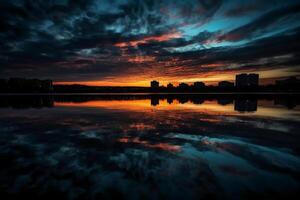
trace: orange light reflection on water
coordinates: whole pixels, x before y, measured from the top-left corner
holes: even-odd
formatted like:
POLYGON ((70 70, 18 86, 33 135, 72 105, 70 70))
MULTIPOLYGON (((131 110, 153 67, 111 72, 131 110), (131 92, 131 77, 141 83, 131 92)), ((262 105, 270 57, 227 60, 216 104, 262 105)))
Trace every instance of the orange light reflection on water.
MULTIPOLYGON (((151 99, 143 99, 141 100, 98 100, 79 103, 61 102, 55 102, 55 107, 75 107, 94 108, 111 109, 128 111, 141 112, 166 111, 170 111, 172 110, 186 112, 197 112, 203 114, 214 116, 231 116, 236 115, 249 117, 254 116, 282 118, 291 119, 299 121, 300 109, 289 110, 281 106, 274 106, 270 101, 268 106, 264 101, 261 106, 258 102, 257 111, 253 112, 242 113, 234 110, 234 104, 230 104, 224 105, 218 104, 216 100, 210 101, 205 101, 201 104, 195 104, 189 100, 182 105, 178 100, 174 99, 170 105, 167 100, 168 99, 159 100, 159 104, 155 106, 151 105, 151 99)), ((201 121, 214 122, 219 122, 218 119, 204 119, 201 121)))

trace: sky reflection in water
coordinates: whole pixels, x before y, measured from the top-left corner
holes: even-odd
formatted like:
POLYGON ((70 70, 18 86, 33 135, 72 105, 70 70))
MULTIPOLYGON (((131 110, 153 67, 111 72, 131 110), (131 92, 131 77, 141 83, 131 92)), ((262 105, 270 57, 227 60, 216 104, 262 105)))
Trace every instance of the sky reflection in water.
POLYGON ((157 105, 157 99, 118 99, 114 100, 94 99, 79 101, 55 99, 51 107, 17 109, 13 106, 2 102, 0 110, 0 179, 0 188, 1 196, 20 197, 28 196, 50 198, 57 196, 71 198, 108 199, 112 198, 127 199, 183 199, 224 198, 233 199, 261 197, 286 197, 296 194, 300 187, 299 130, 299 105, 289 109, 281 105, 275 105, 273 100, 250 101, 250 106, 246 102, 214 100, 189 101, 161 99, 157 105))

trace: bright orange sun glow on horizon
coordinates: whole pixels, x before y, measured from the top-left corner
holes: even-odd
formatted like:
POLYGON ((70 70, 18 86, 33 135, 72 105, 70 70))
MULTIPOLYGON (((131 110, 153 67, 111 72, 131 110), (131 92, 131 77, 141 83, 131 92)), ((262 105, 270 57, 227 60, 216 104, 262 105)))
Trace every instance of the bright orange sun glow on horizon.
MULTIPOLYGON (((127 76, 123 75, 119 77, 118 76, 109 78, 102 80, 78 81, 56 81, 53 83, 57 85, 59 84, 70 85, 77 84, 91 86, 126 86, 149 87, 152 80, 156 80, 160 82, 160 85, 165 86, 169 83, 172 83, 175 87, 180 83, 186 83, 191 85, 195 82, 199 81, 203 82, 207 85, 216 85, 222 80, 234 82, 236 74, 243 73, 252 73, 248 71, 229 71, 221 74, 220 72, 211 72, 199 74, 183 76, 184 75, 176 76, 177 75, 172 76, 154 75, 148 76, 147 74, 131 76, 127 76)), ((276 70, 270 70, 255 72, 260 75, 260 84, 265 84, 274 83, 274 81, 283 77, 288 77, 293 75, 292 72, 280 69, 276 70)))

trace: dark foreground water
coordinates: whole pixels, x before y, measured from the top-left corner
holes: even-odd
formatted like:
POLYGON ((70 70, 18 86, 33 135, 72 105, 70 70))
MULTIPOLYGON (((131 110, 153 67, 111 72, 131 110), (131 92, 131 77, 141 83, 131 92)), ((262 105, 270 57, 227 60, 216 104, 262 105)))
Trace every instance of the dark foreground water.
POLYGON ((173 96, 126 95, 122 96, 1 96, 0 105, 0 199, 26 199, 36 199, 166 199, 296 199, 300 188, 300 110, 297 98, 274 98, 270 95, 266 98, 225 96, 220 98, 193 95, 173 96))

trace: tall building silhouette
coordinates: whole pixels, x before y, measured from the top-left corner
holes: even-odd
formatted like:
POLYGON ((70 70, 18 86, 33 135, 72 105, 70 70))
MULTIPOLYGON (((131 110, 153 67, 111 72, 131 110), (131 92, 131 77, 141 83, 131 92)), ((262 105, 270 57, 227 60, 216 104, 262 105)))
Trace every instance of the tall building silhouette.
POLYGON ((236 75, 236 80, 235 84, 237 88, 240 88, 247 87, 248 83, 248 75, 246 74, 240 74, 236 75))
POLYGON ((258 74, 250 73, 252 74, 248 74, 248 86, 249 86, 252 87, 250 86, 257 87, 259 84, 259 75, 258 74))
POLYGON ((244 112, 253 112, 257 111, 257 99, 236 99, 234 102, 234 109, 235 111, 244 112))
POLYGON ((236 75, 236 80, 235 84, 237 88, 246 88, 257 87, 259 84, 259 75, 257 74, 252 73, 250 74, 242 73, 244 74, 240 74, 236 75))

